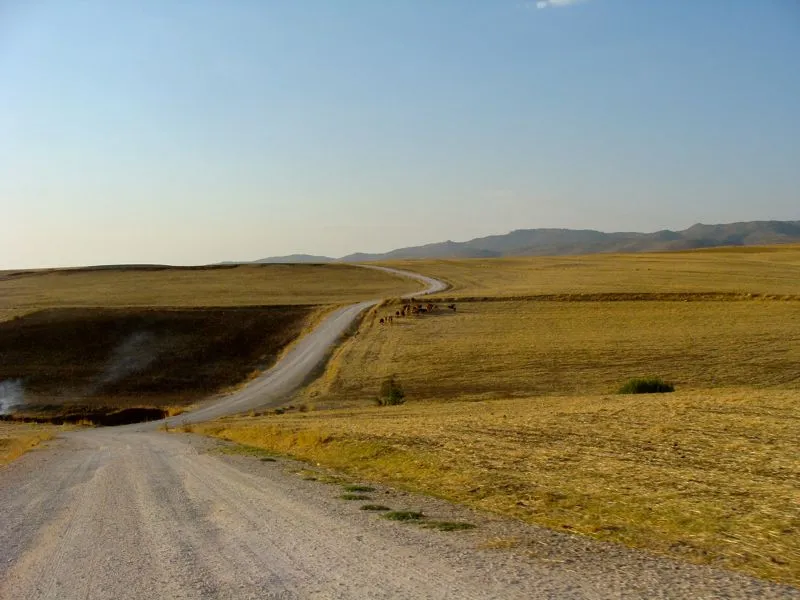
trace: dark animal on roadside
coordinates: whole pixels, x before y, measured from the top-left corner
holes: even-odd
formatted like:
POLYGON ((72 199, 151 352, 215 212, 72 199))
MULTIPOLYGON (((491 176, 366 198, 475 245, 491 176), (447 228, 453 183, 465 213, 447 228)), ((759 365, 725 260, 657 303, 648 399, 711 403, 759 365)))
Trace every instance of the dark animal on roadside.
POLYGON ((400 311, 396 311, 395 314, 395 316, 399 318, 400 316, 401 318, 401 313, 400 311))
POLYGON ((456 305, 454 304, 449 304, 447 308, 448 308, 455 312, 456 310, 456 305))
POLYGON ((384 318, 380 318, 380 319, 379 323, 382 324, 386 323, 385 322, 384 318))

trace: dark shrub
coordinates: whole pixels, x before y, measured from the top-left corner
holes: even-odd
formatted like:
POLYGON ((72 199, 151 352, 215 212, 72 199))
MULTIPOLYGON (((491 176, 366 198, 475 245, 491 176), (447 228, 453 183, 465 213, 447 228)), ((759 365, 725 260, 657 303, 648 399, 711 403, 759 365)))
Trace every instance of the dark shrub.
POLYGON ((394 376, 389 376, 382 382, 379 396, 376 400, 376 403, 380 406, 390 406, 403 404, 405 401, 405 395, 401 386, 396 380, 394 376))
POLYGON ((632 378, 625 383, 618 391, 619 394, 636 394, 665 393, 674 392, 675 387, 659 378, 632 378))

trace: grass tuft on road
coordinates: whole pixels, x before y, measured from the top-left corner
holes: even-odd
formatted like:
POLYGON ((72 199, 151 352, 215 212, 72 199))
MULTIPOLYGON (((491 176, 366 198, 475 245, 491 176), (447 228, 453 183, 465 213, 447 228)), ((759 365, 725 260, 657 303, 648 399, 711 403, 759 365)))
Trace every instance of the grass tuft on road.
POLYGON ((340 499, 352 501, 358 500, 365 501, 372 499, 368 496, 363 494, 349 493, 344 493, 339 496, 340 499))
POLYGON ((418 521, 424 518, 424 514, 422 512, 414 511, 391 511, 382 515, 383 518, 390 520, 403 522, 418 521))

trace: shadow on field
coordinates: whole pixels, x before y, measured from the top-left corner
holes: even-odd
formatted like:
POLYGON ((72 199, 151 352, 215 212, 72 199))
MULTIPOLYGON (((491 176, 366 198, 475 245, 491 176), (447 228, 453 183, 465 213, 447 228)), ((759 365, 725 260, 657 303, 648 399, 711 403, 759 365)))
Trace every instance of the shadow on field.
MULTIPOLYGON (((143 422, 160 420, 169 416, 169 412, 163 409, 151 408, 131 408, 109 411, 101 409, 99 410, 83 406, 70 406, 68 412, 64 412, 64 407, 53 407, 51 415, 45 411, 38 414, 0 415, 0 420, 13 422, 42 423, 49 423, 57 425, 70 424, 90 424, 96 426, 117 426, 143 422)), ((37 407, 37 411, 41 411, 48 407, 37 407)))

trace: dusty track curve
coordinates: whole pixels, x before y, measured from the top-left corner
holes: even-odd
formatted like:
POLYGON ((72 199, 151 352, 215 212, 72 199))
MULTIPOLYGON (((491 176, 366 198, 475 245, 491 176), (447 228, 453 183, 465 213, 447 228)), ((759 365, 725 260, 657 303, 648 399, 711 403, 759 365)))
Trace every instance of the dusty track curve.
MULTIPOLYGON (((333 346, 364 311, 377 304, 381 300, 371 300, 340 308, 329 315, 311 332, 298 341, 277 364, 244 387, 231 394, 210 400, 206 405, 192 412, 181 415, 181 422, 195 423, 220 417, 279 404, 287 395, 300 387, 325 359, 333 346)), ((416 273, 377 266, 363 266, 372 269, 381 270, 395 275, 415 280, 425 285, 425 289, 406 294, 407 298, 431 294, 447 289, 447 283, 416 273)), ((146 425, 133 426, 139 430, 157 428, 162 422, 156 422, 146 425)))

